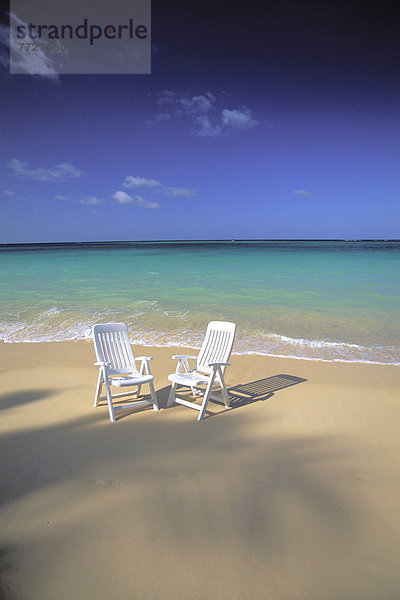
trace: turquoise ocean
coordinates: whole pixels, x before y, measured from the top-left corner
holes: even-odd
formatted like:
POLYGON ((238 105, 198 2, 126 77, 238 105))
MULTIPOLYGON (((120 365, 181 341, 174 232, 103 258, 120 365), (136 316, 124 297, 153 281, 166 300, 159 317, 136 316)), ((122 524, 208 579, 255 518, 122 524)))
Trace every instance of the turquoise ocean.
POLYGON ((131 340, 136 344, 199 347, 208 320, 231 320, 237 323, 238 331, 234 351, 238 353, 253 353, 332 361, 349 361, 400 364, 400 241, 244 241, 214 241, 74 243, 11 245, 0 245, 0 339, 7 342, 31 342, 82 339, 90 337, 90 328, 94 323, 120 321, 128 324, 131 340))

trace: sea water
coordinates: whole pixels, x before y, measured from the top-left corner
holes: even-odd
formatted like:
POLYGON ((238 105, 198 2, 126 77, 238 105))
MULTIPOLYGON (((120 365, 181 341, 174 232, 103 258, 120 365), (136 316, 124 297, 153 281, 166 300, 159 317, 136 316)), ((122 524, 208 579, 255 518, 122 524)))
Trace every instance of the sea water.
POLYGON ((9 245, 0 246, 0 339, 9 342, 53 341, 87 338, 94 323, 120 321, 128 325, 131 339, 135 344, 200 347, 208 320, 233 320, 238 327, 234 351, 238 353, 254 353, 323 360, 338 360, 400 364, 400 241, 232 241, 172 242, 127 242, 9 245))

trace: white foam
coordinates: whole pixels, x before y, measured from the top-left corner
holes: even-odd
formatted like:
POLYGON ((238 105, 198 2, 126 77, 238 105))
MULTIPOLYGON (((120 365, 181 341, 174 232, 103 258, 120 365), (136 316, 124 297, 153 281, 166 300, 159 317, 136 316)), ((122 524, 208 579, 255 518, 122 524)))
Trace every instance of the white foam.
MULTIPOLYGON (((127 322, 132 343, 145 346, 199 348, 203 338, 203 325, 199 325, 205 318, 201 315, 195 315, 186 311, 164 311, 159 308, 156 301, 143 300, 117 310, 105 309, 91 311, 87 309, 79 311, 54 307, 46 308, 32 321, 32 314, 21 313, 18 319, 8 313, 6 322, 0 323, 0 339, 8 343, 42 342, 65 341, 91 338, 91 325, 101 322, 119 320, 127 322)), ((321 340, 297 338, 266 331, 256 331, 247 329, 238 323, 238 333, 234 353, 238 355, 255 355, 290 358, 315 361, 400 365, 400 348, 395 346, 370 346, 335 340, 321 340)))
POLYGON ((370 360, 355 359, 334 358, 328 359, 317 357, 313 357, 299 356, 288 354, 276 354, 264 352, 254 351, 245 351, 241 352, 233 352, 232 355, 238 355, 242 356, 246 355, 250 355, 267 356, 273 358, 286 358, 298 360, 313 361, 331 363, 329 362, 351 363, 368 364, 381 365, 396 366, 400 366, 400 362, 382 362, 370 360))

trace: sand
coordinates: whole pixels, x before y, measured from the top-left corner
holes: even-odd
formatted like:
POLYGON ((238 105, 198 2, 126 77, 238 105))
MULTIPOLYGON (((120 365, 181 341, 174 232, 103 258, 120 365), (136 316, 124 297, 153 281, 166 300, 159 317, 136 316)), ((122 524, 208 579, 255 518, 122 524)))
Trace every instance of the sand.
MULTIPOLYGON (((115 425, 109 421, 106 406, 92 408, 97 373, 91 341, 0 345, 0 450, 1 454, 0 513, 0 598, 18 600, 206 599, 211 600, 394 600, 400 598, 400 433, 400 367, 307 361, 256 356, 233 356, 226 378, 233 401, 232 410, 210 402, 207 418, 198 424, 196 412, 180 405, 156 413, 151 409, 121 412, 115 425)), ((150 354, 159 402, 165 408, 168 388, 167 374, 175 369, 170 355, 183 349, 133 347, 136 355, 150 354)))

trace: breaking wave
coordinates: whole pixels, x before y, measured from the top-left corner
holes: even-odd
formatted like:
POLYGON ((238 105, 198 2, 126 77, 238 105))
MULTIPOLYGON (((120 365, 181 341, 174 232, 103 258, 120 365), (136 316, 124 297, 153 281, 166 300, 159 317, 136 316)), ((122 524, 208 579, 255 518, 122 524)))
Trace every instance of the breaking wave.
MULTIPOLYGON (((207 320, 207 315, 185 311, 170 311, 162 310, 156 301, 139 301, 130 306, 111 309, 93 310, 85 309, 77 310, 58 306, 39 310, 8 311, 3 322, 0 322, 0 339, 9 343, 71 341, 91 338, 91 328, 94 323, 121 321, 127 323, 132 343, 138 345, 165 347, 176 346, 197 348, 201 345, 207 320)), ((364 345, 336 340, 319 340, 293 337, 255 328, 242 324, 237 320, 238 330, 234 350, 235 354, 254 354, 312 360, 353 362, 400 365, 400 349, 393 345, 364 345)))

